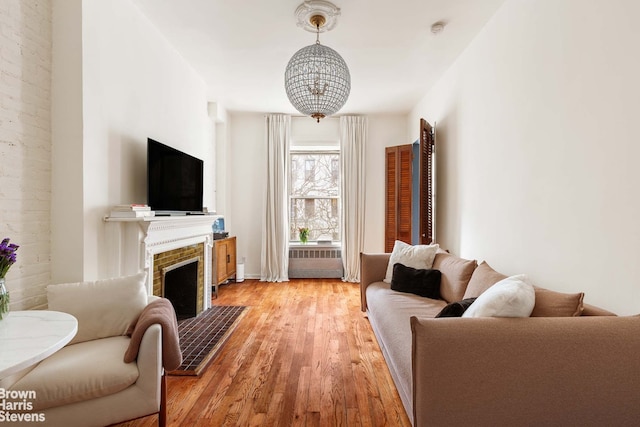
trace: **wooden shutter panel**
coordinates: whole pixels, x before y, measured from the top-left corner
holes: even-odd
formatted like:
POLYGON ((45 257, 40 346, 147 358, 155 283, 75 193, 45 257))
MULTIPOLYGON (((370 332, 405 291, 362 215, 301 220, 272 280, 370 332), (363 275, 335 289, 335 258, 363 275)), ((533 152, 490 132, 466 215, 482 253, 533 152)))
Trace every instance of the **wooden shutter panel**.
POLYGON ((386 192, 385 227, 385 252, 391 252, 393 248, 395 240, 400 240, 411 244, 411 230, 412 182, 412 161, 413 157, 412 148, 412 144, 399 146, 387 147, 385 151, 386 173, 386 192))
POLYGON ((411 239, 412 223, 411 219, 412 215, 412 166, 413 152, 412 145, 403 145, 398 147, 398 175, 399 179, 398 186, 397 230, 396 239, 409 244, 412 243, 411 239))
POLYGON ((433 164, 435 145, 435 140, 432 126, 422 118, 420 121, 420 244, 431 244, 434 240, 434 197, 433 164))
POLYGON ((386 188, 385 215, 385 252, 391 252, 395 241, 397 224, 396 220, 397 202, 396 204, 397 194, 397 151, 396 147, 387 147, 385 151, 386 188))

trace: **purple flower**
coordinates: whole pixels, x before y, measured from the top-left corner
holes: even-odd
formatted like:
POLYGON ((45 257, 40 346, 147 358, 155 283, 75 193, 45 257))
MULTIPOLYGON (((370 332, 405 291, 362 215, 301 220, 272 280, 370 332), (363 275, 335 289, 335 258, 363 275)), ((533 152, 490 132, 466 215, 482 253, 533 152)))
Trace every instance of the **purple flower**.
POLYGON ((16 252, 19 247, 18 245, 11 243, 9 238, 4 238, 0 244, 0 278, 4 278, 10 267, 16 262, 17 258, 16 252))

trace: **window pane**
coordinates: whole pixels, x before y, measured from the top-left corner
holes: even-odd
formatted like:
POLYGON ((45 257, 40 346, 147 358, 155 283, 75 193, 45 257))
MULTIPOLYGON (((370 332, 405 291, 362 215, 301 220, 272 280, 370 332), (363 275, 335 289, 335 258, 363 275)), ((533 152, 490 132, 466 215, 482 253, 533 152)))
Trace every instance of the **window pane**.
POLYGON ((310 229, 309 240, 328 239, 336 241, 340 241, 340 226, 339 203, 338 199, 330 198, 291 198, 291 224, 290 235, 292 240, 299 240, 299 228, 306 227, 310 229))
POLYGON ((300 153, 292 152, 290 156, 291 161, 290 210, 290 240, 299 240, 299 228, 306 227, 310 229, 309 240, 328 239, 336 241, 340 241, 340 212, 339 193, 340 179, 339 168, 339 154, 334 152, 324 152, 300 153))
POLYGON ((314 181, 315 181, 315 159, 311 159, 307 158, 306 160, 305 158, 305 180, 314 181))
POLYGON ((339 177, 339 154, 335 153, 291 153, 291 196, 300 196, 337 197, 339 188, 338 175, 339 177))

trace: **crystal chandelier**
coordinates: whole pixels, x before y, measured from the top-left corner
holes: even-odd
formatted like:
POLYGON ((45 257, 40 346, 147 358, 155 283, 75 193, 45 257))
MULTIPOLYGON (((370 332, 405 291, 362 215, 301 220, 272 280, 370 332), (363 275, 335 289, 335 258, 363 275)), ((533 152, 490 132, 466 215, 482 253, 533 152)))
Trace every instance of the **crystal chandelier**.
POLYGON ((316 32, 316 40, 315 44, 304 47, 294 54, 287 65, 285 73, 285 87, 288 98, 294 107, 302 114, 310 116, 319 122, 322 118, 332 115, 343 107, 350 93, 350 73, 344 60, 335 50, 320 44, 319 37, 320 31, 327 22, 327 16, 332 20, 327 30, 332 28, 335 23, 335 18, 339 13, 339 9, 327 1, 321 0, 311 0, 300 5, 296 13, 299 17, 306 12, 308 16, 308 22, 316 32), (327 9, 332 8, 332 14, 326 14, 327 9), (314 5, 321 8, 317 10, 313 9, 314 5))

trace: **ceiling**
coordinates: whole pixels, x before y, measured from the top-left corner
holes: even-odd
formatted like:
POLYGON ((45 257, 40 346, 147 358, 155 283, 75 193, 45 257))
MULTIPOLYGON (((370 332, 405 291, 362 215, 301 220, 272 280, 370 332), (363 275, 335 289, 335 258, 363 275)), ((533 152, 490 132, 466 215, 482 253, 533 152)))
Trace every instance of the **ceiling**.
MULTIPOLYGON (((406 113, 417 103, 471 41, 505 0, 395 0, 390 2, 379 0, 332 0, 342 10, 336 28, 320 35, 321 43, 334 49, 344 58, 350 70, 352 87, 349 99, 340 112, 354 114, 387 113, 406 113), (439 21, 445 24, 444 30, 436 35, 431 32, 431 25, 439 21)), ((202 77, 208 86, 208 99, 231 111, 274 112, 298 114, 288 101, 283 85, 285 66, 296 51, 315 42, 315 34, 297 27, 294 12, 303 0, 132 0, 137 6, 202 77)))

